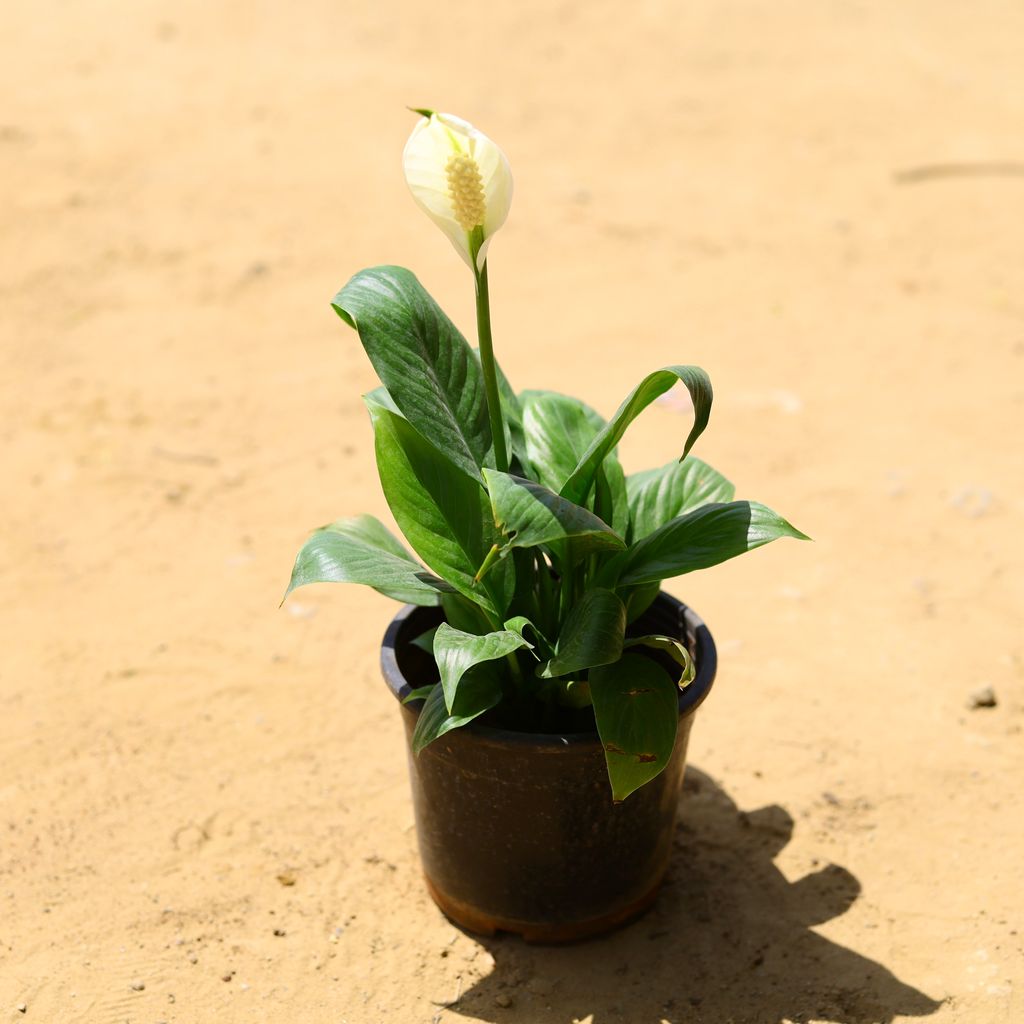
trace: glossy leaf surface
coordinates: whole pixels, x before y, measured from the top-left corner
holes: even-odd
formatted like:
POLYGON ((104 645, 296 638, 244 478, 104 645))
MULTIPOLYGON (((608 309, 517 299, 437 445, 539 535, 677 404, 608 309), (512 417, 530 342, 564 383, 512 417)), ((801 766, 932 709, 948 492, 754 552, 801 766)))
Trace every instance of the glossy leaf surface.
POLYGON ((640 655, 627 653, 616 663, 593 669, 589 675, 590 689, 598 730, 603 747, 614 800, 621 801, 663 771, 673 751, 678 723, 678 688, 663 668, 650 659, 640 655))
POLYGON ((768 508, 758 503, 737 501, 724 504, 705 505, 678 518, 655 531, 609 562, 601 574, 608 585, 616 581, 619 587, 655 582, 712 566, 782 537, 809 538, 768 508))
POLYGON ((482 374, 477 357, 464 338, 409 270, 393 266, 380 266, 360 271, 337 294, 331 304, 340 317, 357 330, 365 351, 392 400, 405 417, 462 471, 479 481, 481 468, 490 457, 491 439, 482 374))
POLYGON ((343 582, 365 584, 385 595, 401 602, 422 605, 438 605, 440 592, 452 590, 449 585, 420 566, 382 523, 371 515, 361 515, 335 522, 314 532, 302 547, 296 559, 287 593, 303 585, 318 582, 343 582))
POLYGON ((636 542, 684 513, 709 503, 726 503, 734 500, 735 488, 727 479, 700 459, 690 456, 680 462, 674 461, 664 466, 632 474, 625 479, 632 523, 631 540, 636 542))
POLYGON ((618 596, 608 589, 595 588, 586 592, 569 613, 556 643, 554 656, 546 663, 538 667, 536 674, 542 678, 552 678, 577 672, 616 661, 622 653, 626 621, 625 608, 618 596))
POLYGON ((467 672, 461 683, 456 704, 450 713, 447 707, 442 686, 436 685, 426 697, 414 730, 411 743, 413 753, 418 755, 423 748, 444 734, 467 724, 499 703, 502 693, 500 682, 491 665, 482 664, 467 672))
POLYGON ((604 425, 603 419, 595 412, 577 399, 549 391, 526 391, 520 395, 527 453, 537 481, 555 492, 559 491, 604 425))
POLYGON ((504 546, 524 548, 555 544, 572 539, 574 553, 580 556, 596 550, 623 550, 626 543, 595 514, 561 497, 541 484, 494 470, 485 469, 484 474, 495 521, 504 538, 504 546))
POLYGON ((511 600, 514 583, 512 562, 502 561, 480 584, 474 581, 475 572, 492 546, 501 539, 493 523, 490 506, 482 486, 459 469, 401 417, 380 406, 370 404, 378 468, 384 493, 392 512, 408 542, 427 565, 454 588, 500 619, 511 600))
POLYGON ((667 654, 678 667, 674 681, 679 688, 684 688, 692 682, 696 674, 696 667, 685 645, 679 640, 673 637, 656 634, 630 638, 624 642, 624 650, 637 647, 641 647, 667 654))
POLYGON ((670 366, 648 375, 625 400, 614 415, 593 440, 560 490, 561 494, 578 504, 585 502, 599 467, 606 456, 613 451, 628 427, 640 412, 680 380, 687 387, 693 405, 694 421, 692 428, 684 443, 681 458, 686 455, 697 438, 707 425, 713 398, 711 382, 704 370, 694 366, 670 366))
POLYGON ((477 635, 454 629, 446 623, 441 623, 434 636, 433 651, 438 667, 447 710, 451 712, 456 704, 460 684, 466 672, 475 665, 500 659, 521 648, 531 646, 520 633, 506 630, 477 635))

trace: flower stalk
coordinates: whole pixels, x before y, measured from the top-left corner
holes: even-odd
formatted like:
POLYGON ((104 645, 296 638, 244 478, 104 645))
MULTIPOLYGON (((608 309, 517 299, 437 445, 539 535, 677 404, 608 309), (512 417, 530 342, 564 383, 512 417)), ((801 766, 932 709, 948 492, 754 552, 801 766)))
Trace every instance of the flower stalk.
POLYGON ((479 352, 484 381, 486 399, 494 449, 496 470, 508 472, 509 462, 494 358, 489 299, 489 290, 486 258, 479 270, 476 265, 476 257, 483 240, 483 230, 477 226, 471 234, 471 249, 476 289, 476 308, 479 352))

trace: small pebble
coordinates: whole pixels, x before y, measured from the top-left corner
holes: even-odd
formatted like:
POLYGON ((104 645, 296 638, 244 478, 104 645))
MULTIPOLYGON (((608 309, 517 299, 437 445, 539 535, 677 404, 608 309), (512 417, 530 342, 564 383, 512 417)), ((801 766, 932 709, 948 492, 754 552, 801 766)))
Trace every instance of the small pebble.
POLYGON ((189 961, 193 964, 197 964, 198 962, 198 957, 194 954, 189 956, 189 961))
POLYGON ((984 708, 992 708, 997 706, 997 700, 995 692, 991 686, 988 686, 978 689, 971 693, 966 704, 971 709, 984 708))
POLYGON ((27 1013, 27 1005, 23 1002, 18 1004, 16 1008, 18 1012, 23 1014, 27 1013))
POLYGON ((235 971, 231 971, 226 973, 221 976, 221 980, 226 983, 230 982, 234 975, 235 971))
POLYGON ((512 1006, 513 1000, 508 994, 500 993, 494 997, 495 1004, 503 1008, 508 1008, 512 1006))
POLYGON ((140 992, 145 990, 145 984, 143 981, 136 979, 131 982, 130 986, 131 990, 140 992))

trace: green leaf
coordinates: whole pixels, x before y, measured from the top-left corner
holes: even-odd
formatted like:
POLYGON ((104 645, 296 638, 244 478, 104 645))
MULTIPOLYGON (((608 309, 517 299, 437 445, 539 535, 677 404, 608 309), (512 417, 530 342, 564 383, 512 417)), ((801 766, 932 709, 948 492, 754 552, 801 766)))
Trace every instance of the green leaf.
POLYGON ((631 540, 635 542, 684 513, 710 503, 725 503, 733 500, 735 489, 729 481, 706 463, 690 455, 681 462, 674 461, 664 466, 630 475, 626 480, 632 527, 631 540))
MULTIPOLYGON (((513 632, 526 639, 526 630, 529 629, 533 635, 537 645, 544 651, 550 653, 554 652, 552 646, 542 632, 526 616, 517 616, 507 620, 504 624, 505 629, 513 632)), ((536 651, 533 644, 527 644, 536 657, 536 651)))
POLYGON ((616 446, 628 427, 640 412, 659 396, 667 391, 678 381, 682 381, 688 389, 694 409, 694 424, 684 444, 681 459, 685 456, 707 424, 712 404, 712 389, 710 380, 703 369, 692 366, 670 366, 648 375, 625 400, 612 418, 593 440, 560 490, 561 494, 578 504, 585 502, 601 462, 616 446))
POLYGON ((451 590, 449 584, 429 573, 413 559, 401 544, 379 520, 367 514, 336 521, 316 531, 305 543, 297 556, 286 595, 298 587, 314 582, 344 582, 364 584, 393 599, 419 605, 437 605, 440 592, 451 590))
POLYGON ((442 594, 440 600, 444 615, 444 620, 455 628, 470 632, 478 632, 482 629, 489 630, 492 624, 479 604, 466 598, 461 594, 454 592, 442 594))
POLYGON ((424 700, 428 698, 431 693, 439 684, 436 683, 412 689, 402 701, 403 706, 417 700, 424 700))
POLYGON ((438 575, 497 619, 505 613, 514 591, 514 567, 506 559, 479 584, 474 581, 475 572, 492 546, 502 539, 494 525, 488 498, 481 485, 462 472, 404 419, 381 406, 370 403, 369 408, 374 427, 377 465, 385 497, 405 537, 420 557, 438 575))
POLYGON ((624 649, 640 646, 668 654, 679 668, 674 681, 680 689, 684 688, 692 682, 696 674, 695 665, 685 645, 678 639, 664 635, 652 634, 625 640, 624 649))
POLYGON ((626 538, 630 532, 631 518, 625 475, 621 465, 615 455, 611 453, 606 456, 595 477, 594 502, 594 511, 603 520, 621 537, 626 538))
POLYGON ((586 592, 568 614, 557 641, 554 657, 536 669, 536 675, 542 678, 552 678, 615 662, 622 652, 626 620, 625 608, 620 599, 610 590, 596 588, 586 592))
POLYGON ((461 683, 455 708, 450 713, 446 705, 442 686, 436 685, 427 697, 419 715, 413 734, 411 744, 413 752, 416 756, 429 744, 444 734, 467 724, 499 703, 502 695, 500 680, 490 664, 482 664, 467 672, 461 683))
POLYGON ((411 641, 412 645, 417 647, 429 655, 433 655, 433 640, 438 627, 435 626, 416 637, 411 641))
POLYGON ((498 660, 521 648, 533 646, 519 633, 507 630, 497 631, 482 635, 476 635, 454 629, 446 623, 441 623, 435 633, 433 651, 438 666, 447 709, 450 713, 456 704, 460 683, 467 671, 477 664, 498 660))
POLYGON ((397 415, 401 416, 402 414, 393 400, 385 387, 380 386, 363 395, 363 400, 367 407, 374 406, 382 407, 389 410, 397 415))
POLYGON ((526 391, 520 396, 527 453, 537 481, 558 493, 604 425, 604 420, 595 412, 577 399, 549 391, 526 391))
POLYGON ((410 271, 396 266, 381 266, 360 271, 337 294, 331 304, 340 317, 357 330, 365 351, 395 405, 422 435, 429 438, 461 471, 480 481, 480 468, 490 459, 491 439, 482 374, 478 360, 467 342, 410 271))
POLYGON ((625 654, 617 663, 592 669, 589 676, 590 688, 599 735, 603 746, 614 801, 620 802, 663 771, 673 752, 678 722, 678 688, 663 668, 650 659, 637 654, 625 654))
POLYGON ((623 550, 626 544, 595 514, 570 502, 538 483, 495 470, 485 469, 484 474, 496 524, 504 536, 504 548, 525 548, 555 544, 572 539, 574 555, 578 557, 597 550, 623 550))
MULTIPOLYGON (((619 595, 626 605, 627 613, 627 622, 632 623, 647 610, 657 597, 661 589, 661 580, 633 587, 625 587, 617 588, 619 595)), ((453 595, 442 595, 442 605, 453 595)))
POLYGON ((705 505, 671 521, 635 544, 625 552, 613 558, 601 571, 602 580, 607 586, 616 583, 620 587, 659 581, 718 564, 726 560, 785 536, 801 539, 810 539, 771 510, 759 503, 736 501, 731 503, 705 505))

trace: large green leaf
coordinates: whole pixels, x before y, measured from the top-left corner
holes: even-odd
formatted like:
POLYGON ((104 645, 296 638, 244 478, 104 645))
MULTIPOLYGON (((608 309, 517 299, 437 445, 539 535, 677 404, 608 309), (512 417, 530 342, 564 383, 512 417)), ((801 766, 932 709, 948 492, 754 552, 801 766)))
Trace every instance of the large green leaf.
POLYGON ((625 542, 595 514, 570 502, 538 483, 495 470, 485 469, 484 474, 496 524, 505 537, 505 548, 528 548, 543 545, 554 545, 572 539, 574 556, 579 557, 597 550, 623 550, 625 542))
POLYGON ((480 364, 467 342, 410 271, 396 266, 381 266, 360 271, 336 295, 331 304, 340 317, 357 330, 365 351, 391 398, 405 417, 459 468, 479 481, 481 467, 490 459, 491 436, 480 364))
POLYGON ((610 561, 600 572, 603 584, 623 587, 655 582, 712 566, 781 537, 810 539, 771 510, 759 503, 736 501, 731 503, 704 505, 664 525, 610 561))
POLYGON ((636 542, 684 513, 709 503, 725 503, 733 500, 735 488, 728 480, 703 461, 689 455, 682 462, 674 461, 664 466, 629 475, 626 480, 632 527, 630 539, 636 542))
POLYGON ((577 399, 553 391, 524 391, 520 397, 523 413, 523 425, 527 454, 537 481, 558 493, 604 425, 604 420, 593 410, 577 399))
POLYGON ((434 636, 433 651, 438 667, 447 710, 451 713, 456 704, 460 683, 467 671, 477 664, 501 659, 519 649, 531 646, 520 633, 507 630, 495 631, 481 636, 454 629, 446 623, 441 623, 434 636))
POLYGON ((378 519, 368 515, 339 520, 314 532, 304 545, 297 556, 286 595, 299 586, 317 582, 344 582, 364 584, 395 600, 421 605, 437 605, 440 592, 452 590, 448 584, 429 573, 413 559, 401 544, 378 519))
POLYGON ((694 409, 694 424, 684 444, 681 458, 685 456, 708 422, 713 398, 711 382, 704 370, 694 366, 670 366, 648 375, 625 400, 608 423, 593 440, 560 490, 562 495, 579 504, 584 503, 592 486, 599 467, 607 455, 613 451, 628 427, 641 411, 678 381, 682 381, 688 389, 694 409))
POLYGON ((411 743, 413 753, 417 755, 429 744, 444 734, 467 724, 499 703, 502 695, 500 681, 493 666, 485 663, 477 666, 466 673, 461 683, 455 707, 450 712, 446 705, 442 686, 435 686, 426 697, 414 730, 411 743))
POLYGON ((590 668, 614 662, 620 657, 623 647, 626 618, 625 606, 611 590, 596 588, 586 592, 568 614, 557 641, 554 656, 547 662, 537 668, 536 673, 540 678, 551 678, 583 671, 590 668))
POLYGON ((621 801, 662 772, 672 755, 678 723, 678 688, 664 669, 651 659, 635 654, 626 654, 616 663, 592 669, 589 676, 590 689, 598 730, 603 747, 614 801, 621 801))
POLYGON ((503 560, 485 580, 477 583, 473 576, 492 546, 502 540, 494 524, 486 493, 481 485, 461 471, 406 420, 378 404, 367 403, 374 426, 377 463, 384 494, 400 528, 414 550, 432 570, 462 594, 479 604, 493 617, 502 618, 514 591, 514 568, 509 560, 503 560))

